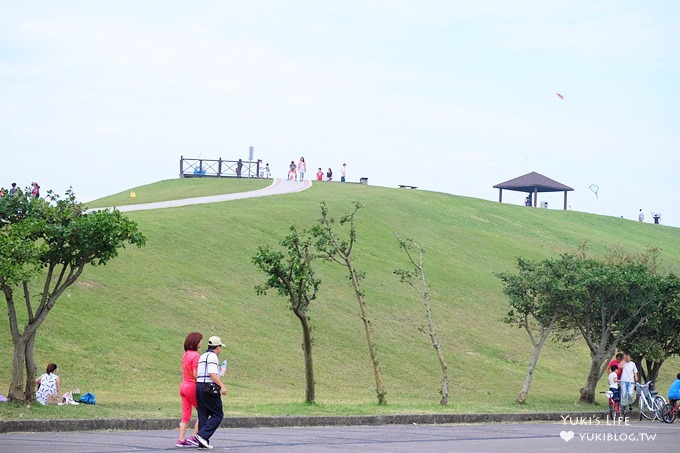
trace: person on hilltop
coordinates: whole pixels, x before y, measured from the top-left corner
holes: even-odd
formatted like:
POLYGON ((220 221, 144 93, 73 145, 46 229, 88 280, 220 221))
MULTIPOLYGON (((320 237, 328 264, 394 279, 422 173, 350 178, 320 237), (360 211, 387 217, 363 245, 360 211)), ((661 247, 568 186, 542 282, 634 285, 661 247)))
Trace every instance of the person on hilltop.
POLYGON ((639 211, 638 218, 639 222, 644 222, 645 217, 643 212, 641 208, 639 211))
POLYGON ((236 167, 236 173, 238 178, 240 178, 242 174, 243 163, 242 159, 238 159, 236 167))
POLYGON ((265 174, 267 179, 271 179, 271 171, 269 165, 269 163, 266 163, 265 168, 265 174))
POLYGON ((297 170, 299 177, 299 182, 303 182, 307 167, 306 165, 305 158, 301 156, 299 162, 297 166, 297 170))
POLYGON ((13 182, 9 191, 9 195, 12 196, 16 194, 17 190, 17 184, 14 182, 13 182))
POLYGON ((181 361, 183 379, 180 388, 181 404, 182 410, 181 421, 179 427, 179 438, 176 444, 177 447, 199 446, 196 436, 198 432, 198 419, 195 423, 192 436, 186 439, 186 432, 192 413, 192 407, 197 409, 196 382, 200 355, 197 351, 200 349, 203 337, 201 333, 197 332, 191 332, 186 337, 184 343, 184 351, 181 361))
POLYGON ((332 179, 333 173, 331 168, 328 168, 327 172, 326 173, 326 180, 330 182, 332 179))
POLYGON ((208 341, 208 347, 206 352, 200 356, 198 366, 197 375, 196 394, 198 405, 198 418, 199 430, 195 437, 200 447, 210 449, 214 447, 208 442, 219 426, 224 416, 221 395, 226 395, 227 389, 219 377, 218 357, 224 346, 219 336, 211 336, 208 341))
POLYGON ((38 385, 38 389, 36 393, 36 400, 43 405, 47 405, 52 395, 58 396, 59 392, 60 382, 59 376, 55 374, 57 367, 55 363, 49 363, 46 368, 46 372, 36 379, 35 384, 38 385))
POLYGON ((31 190, 31 195, 35 198, 40 198, 40 187, 37 182, 32 182, 31 185, 32 189, 31 190))
POLYGON ((346 182, 346 170, 347 164, 345 163, 342 164, 341 177, 341 182, 346 182))
POLYGON ((636 364, 632 360, 630 353, 626 352, 623 357, 623 361, 621 366, 622 370, 620 379, 621 397, 621 403, 625 408, 626 401, 628 401, 629 410, 632 410, 634 384, 638 381, 638 370, 636 364))
POLYGON ((323 178, 324 174, 322 168, 319 167, 317 173, 316 172, 317 181, 323 181, 323 178))

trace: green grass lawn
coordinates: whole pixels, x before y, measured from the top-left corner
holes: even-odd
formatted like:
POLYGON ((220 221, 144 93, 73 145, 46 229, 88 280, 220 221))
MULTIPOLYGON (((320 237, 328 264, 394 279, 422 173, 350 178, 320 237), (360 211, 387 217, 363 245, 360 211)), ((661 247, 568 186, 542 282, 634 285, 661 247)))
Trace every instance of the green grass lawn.
MULTIPOLYGON (((230 392, 224 400, 227 414, 249 415, 398 413, 407 412, 494 412, 599 409, 574 405, 587 374, 589 356, 582 342, 567 345, 547 344, 538 365, 527 406, 517 407, 513 402, 522 384, 532 348, 525 332, 501 323, 507 305, 494 272, 513 270, 516 257, 541 258, 573 250, 586 239, 598 254, 614 244, 635 252, 649 245, 662 247, 663 266, 676 272, 680 249, 680 229, 575 212, 533 209, 437 193, 340 184, 317 184, 302 193, 197 206, 129 213, 148 237, 145 249, 127 249, 106 268, 87 268, 80 280, 58 303, 37 335, 36 356, 42 368, 50 361, 57 362, 65 391, 76 387, 97 394, 98 406, 60 408, 0 406, 0 418, 179 416, 180 359, 185 335, 195 329, 207 336, 218 334, 229 345, 222 354, 230 361, 226 379, 230 392), (338 217, 355 199, 366 205, 357 218, 356 266, 367 273, 363 285, 383 371, 389 406, 383 408, 376 405, 373 376, 357 304, 343 268, 319 262, 317 272, 323 283, 311 310, 318 405, 305 406, 300 327, 282 297, 255 295, 254 286, 264 278, 250 261, 260 244, 276 244, 290 224, 309 225, 319 216, 319 202, 324 200, 338 217), (433 315, 452 379, 449 408, 439 407, 440 372, 435 352, 422 328, 425 324, 424 310, 418 297, 399 282, 392 270, 406 265, 393 233, 419 241, 426 249, 426 266, 432 289, 433 315)), ((12 356, 6 316, 0 320, 0 348, 8 365, 12 356)), ((674 360, 663 367, 660 388, 664 393, 680 363, 674 360)), ((8 388, 10 368, 0 367, 0 388, 8 388)), ((147 187, 150 194, 164 193, 171 180, 147 187)), ((259 182, 229 180, 229 184, 259 182)), ((196 180, 216 184, 222 180, 196 180)))
POLYGON ((271 184, 272 180, 238 178, 182 178, 162 181, 134 188, 86 203, 88 207, 95 208, 129 205, 205 196, 225 194, 249 191, 264 188, 271 184), (135 192, 135 198, 131 197, 131 192, 135 192))

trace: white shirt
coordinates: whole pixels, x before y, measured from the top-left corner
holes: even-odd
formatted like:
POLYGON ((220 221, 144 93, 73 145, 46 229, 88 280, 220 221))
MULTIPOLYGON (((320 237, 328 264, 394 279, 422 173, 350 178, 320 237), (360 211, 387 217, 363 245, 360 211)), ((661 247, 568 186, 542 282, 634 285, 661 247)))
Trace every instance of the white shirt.
POLYGON ((197 371, 197 382, 202 383, 208 383, 213 382, 209 374, 219 374, 218 359, 217 354, 213 351, 208 351, 200 356, 197 371))
POLYGON ((617 379, 618 377, 616 371, 612 372, 608 375, 608 384, 609 388, 616 388, 618 387, 617 383, 617 379))
POLYGON ((639 373, 635 363, 632 361, 628 362, 623 362, 622 367, 622 372, 620 380, 622 382, 635 382, 634 375, 635 373, 639 373))

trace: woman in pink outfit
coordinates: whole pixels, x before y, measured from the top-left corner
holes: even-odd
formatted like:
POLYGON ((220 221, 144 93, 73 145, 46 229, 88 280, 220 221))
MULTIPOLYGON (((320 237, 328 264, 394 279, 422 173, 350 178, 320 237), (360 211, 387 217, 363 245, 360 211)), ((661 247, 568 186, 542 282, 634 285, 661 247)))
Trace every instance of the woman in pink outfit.
POLYGON ((305 158, 301 156, 297 167, 297 171, 299 176, 299 180, 300 182, 304 181, 304 177, 306 172, 306 165, 305 158))
POLYGON ((179 431, 179 438, 176 445, 178 447, 198 446, 195 436, 198 430, 198 419, 195 424, 193 434, 190 438, 186 438, 186 432, 192 413, 192 407, 197 409, 196 390, 196 385, 197 371, 200 354, 196 351, 200 349, 202 341, 202 334, 197 332, 192 332, 187 335, 184 344, 185 353, 182 357, 182 370, 183 380, 180 387, 180 393, 182 405, 182 417, 179 431))

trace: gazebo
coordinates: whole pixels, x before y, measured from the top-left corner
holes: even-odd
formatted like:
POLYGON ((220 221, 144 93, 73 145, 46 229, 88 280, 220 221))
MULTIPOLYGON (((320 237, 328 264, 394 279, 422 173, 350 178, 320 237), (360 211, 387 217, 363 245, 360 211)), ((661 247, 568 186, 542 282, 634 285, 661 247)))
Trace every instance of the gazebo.
POLYGON ((574 189, 549 178, 536 172, 532 172, 495 185, 492 187, 499 189, 499 202, 502 202, 503 189, 522 192, 533 194, 533 206, 537 206, 537 194, 540 192, 564 192, 564 210, 567 210, 567 192, 575 190, 574 189))

